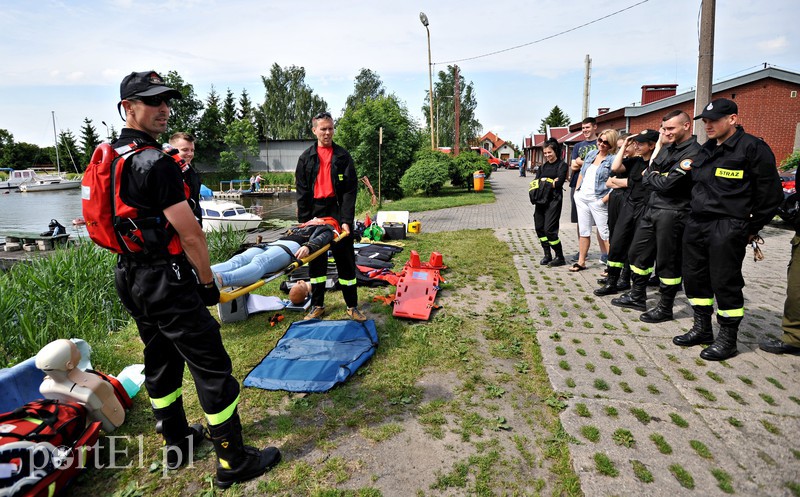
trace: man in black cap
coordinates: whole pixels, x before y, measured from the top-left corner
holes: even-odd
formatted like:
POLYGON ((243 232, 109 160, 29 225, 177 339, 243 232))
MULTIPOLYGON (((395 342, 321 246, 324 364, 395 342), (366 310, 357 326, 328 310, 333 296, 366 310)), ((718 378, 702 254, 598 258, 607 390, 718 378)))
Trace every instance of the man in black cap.
POLYGON ((616 176, 610 177, 607 184, 613 188, 620 188, 625 190, 622 204, 611 237, 607 273, 604 286, 593 291, 595 295, 602 296, 618 293, 618 281, 628 259, 629 247, 636 231, 637 222, 643 212, 646 199, 646 191, 642 184, 643 173, 647 168, 652 155, 661 135, 657 130, 646 129, 637 134, 627 136, 610 169, 616 176))
POLYGON ((632 275, 632 287, 630 292, 612 300, 613 305, 645 311, 640 316, 641 322, 656 323, 672 320, 674 299, 682 284, 681 267, 681 242, 691 194, 692 185, 686 171, 700 147, 691 131, 691 120, 685 112, 675 110, 662 117, 661 132, 661 142, 663 146, 644 173, 642 180, 643 186, 650 191, 644 212, 637 223, 635 233, 629 249, 629 259, 632 275), (655 268, 661 286, 660 299, 654 309, 646 310, 646 290, 648 281, 655 268))
POLYGON ((765 224, 771 220, 783 198, 783 194, 774 156, 769 146, 763 141, 746 133, 738 123, 738 107, 733 101, 722 98, 711 101, 695 119, 702 119, 708 138, 694 162, 685 167, 694 182, 690 214, 685 231, 683 268, 685 292, 694 309, 694 325, 687 333, 673 338, 674 344, 686 346, 712 344, 700 352, 700 357, 707 360, 723 360, 736 355, 738 328, 744 315, 743 280, 741 269, 747 246, 754 241, 765 224), (711 319, 715 298, 717 306, 717 321, 720 327, 717 337, 713 337, 711 319))
POLYGON ((122 303, 135 320, 144 345, 145 381, 157 423, 156 430, 165 438, 166 466, 172 470, 191 460, 193 446, 203 439, 202 425, 188 425, 184 412, 181 388, 185 364, 193 376, 200 404, 206 416, 217 456, 217 485, 223 488, 261 475, 280 460, 280 452, 272 446, 260 451, 243 444, 237 405, 239 401, 239 383, 233 378, 231 361, 223 345, 218 324, 206 307, 219 302, 219 292, 213 280, 205 236, 187 201, 188 189, 181 175, 180 161, 162 152, 158 137, 166 131, 170 112, 170 100, 182 97, 180 92, 167 86, 156 72, 130 73, 121 83, 119 108, 124 108, 126 125, 113 147, 124 157, 119 200, 138 210, 139 217, 133 221, 143 230, 145 251, 120 255, 115 271, 115 283, 122 303))

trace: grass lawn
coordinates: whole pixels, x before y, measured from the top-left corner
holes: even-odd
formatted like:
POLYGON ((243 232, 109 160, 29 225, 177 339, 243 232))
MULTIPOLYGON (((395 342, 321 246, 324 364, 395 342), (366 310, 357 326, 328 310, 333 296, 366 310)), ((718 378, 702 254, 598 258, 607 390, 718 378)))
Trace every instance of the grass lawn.
MULTIPOLYGON (((345 384, 321 394, 298 395, 243 388, 240 409, 246 442, 261 447, 268 444, 280 446, 285 458, 278 467, 260 479, 222 491, 212 488, 215 460, 209 443, 202 444, 194 466, 164 475, 158 462, 161 441, 154 431, 154 423, 145 390, 138 395, 127 422, 114 434, 128 439, 117 439, 116 465, 129 468, 90 468, 72 486, 67 495, 112 495, 122 497, 161 495, 303 495, 326 496, 351 495, 581 495, 578 479, 571 467, 567 438, 559 422, 557 402, 544 369, 525 297, 505 289, 521 287, 509 248, 486 229, 448 233, 422 233, 405 240, 406 250, 395 257, 397 270, 407 261, 409 249, 417 249, 424 260, 433 249, 442 253, 449 268, 437 300, 442 306, 427 323, 392 318, 391 308, 371 301, 373 296, 390 294, 395 288, 359 289, 359 299, 368 316, 376 321, 380 342, 375 356, 345 384), (402 480, 403 471, 381 470, 400 464, 414 469, 412 480, 402 480), (426 467, 425 458, 434 454, 436 463, 426 467), (140 462, 139 445, 145 450, 140 462)), ((234 375, 240 381, 271 349, 292 321, 303 316, 290 313, 276 327, 270 327, 268 313, 222 326, 223 338, 234 365, 234 375)), ((109 336, 106 344, 122 363, 142 362, 142 346, 132 325, 109 336)), ((190 422, 203 421, 190 375, 184 378, 184 399, 190 422)), ((325 319, 345 319, 345 307, 338 292, 331 292, 325 300, 330 313, 325 319)), ((490 201, 494 198, 490 189, 480 193, 449 193, 449 207, 458 199, 490 201)), ((391 204, 393 209, 419 211, 410 199, 391 204)), ((111 459, 108 448, 101 451, 100 462, 107 466, 111 459)), ((277 294, 275 282, 258 291, 267 294, 277 294)), ((438 199, 424 199, 429 209, 438 199)))

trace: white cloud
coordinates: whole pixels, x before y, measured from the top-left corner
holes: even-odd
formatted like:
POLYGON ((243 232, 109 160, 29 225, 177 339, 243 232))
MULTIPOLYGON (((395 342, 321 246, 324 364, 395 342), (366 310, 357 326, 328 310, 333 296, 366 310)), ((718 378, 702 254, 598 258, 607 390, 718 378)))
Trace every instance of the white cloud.
POLYGON ((757 44, 758 48, 759 48, 765 51, 776 52, 781 51, 789 46, 786 36, 781 36, 770 40, 766 40, 757 44))

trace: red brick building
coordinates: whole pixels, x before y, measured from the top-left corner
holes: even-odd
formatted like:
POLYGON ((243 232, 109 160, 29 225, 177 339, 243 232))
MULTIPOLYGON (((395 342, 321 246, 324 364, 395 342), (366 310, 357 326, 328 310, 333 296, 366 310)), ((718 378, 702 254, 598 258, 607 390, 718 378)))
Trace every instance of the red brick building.
MULTIPOLYGON (((727 98, 736 102, 739 110, 739 121, 748 133, 764 139, 771 147, 779 163, 794 151, 800 148, 800 73, 770 67, 712 85, 713 98, 727 98)), ((627 107, 598 114, 598 131, 609 128, 635 133, 646 128, 658 129, 664 115, 674 110, 681 110, 693 117, 695 91, 677 94, 677 85, 644 85, 642 89, 642 105, 627 107)), ((579 122, 569 126, 570 131, 580 131, 579 122)))

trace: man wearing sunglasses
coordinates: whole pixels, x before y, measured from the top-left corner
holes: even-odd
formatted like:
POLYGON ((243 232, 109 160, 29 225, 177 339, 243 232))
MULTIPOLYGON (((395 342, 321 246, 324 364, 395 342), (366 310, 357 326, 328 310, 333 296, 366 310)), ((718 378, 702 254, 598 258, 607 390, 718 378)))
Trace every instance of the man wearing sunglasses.
MULTIPOLYGON (((323 111, 312 118, 312 131, 318 141, 302 153, 298 160, 296 171, 297 212, 299 224, 315 218, 331 217, 337 220, 343 231, 350 233, 354 222, 358 181, 352 157, 347 150, 333 142, 334 126, 331 114, 323 111)), ((352 236, 346 236, 330 248, 337 266, 338 280, 347 309, 347 316, 358 322, 366 321, 366 316, 357 308, 356 269, 352 236)), ((327 277, 327 257, 318 257, 309 263, 309 274, 312 288, 311 309, 304 319, 321 319, 325 314, 324 301, 327 277)))
POLYGON ((125 154, 119 196, 124 203, 137 209, 141 216, 133 221, 155 234, 147 252, 120 255, 115 271, 115 283, 120 300, 136 322, 144 347, 145 383, 156 420, 156 431, 165 438, 165 467, 175 469, 192 460, 194 447, 203 441, 204 431, 200 424, 188 425, 183 407, 182 388, 184 369, 187 364, 194 379, 199 402, 206 416, 218 460, 216 482, 221 488, 257 477, 279 462, 281 453, 274 447, 259 450, 243 445, 238 408, 240 384, 232 375, 232 363, 222 343, 218 322, 210 315, 207 307, 219 301, 219 292, 215 285, 204 234, 187 200, 187 188, 178 162, 161 150, 157 137, 166 131, 170 112, 170 100, 181 97, 180 91, 167 87, 157 72, 132 72, 121 82, 119 107, 123 108, 126 124, 113 148, 120 150, 124 146, 135 145, 132 155, 125 154), (176 236, 180 246, 176 248, 174 242, 176 236))

